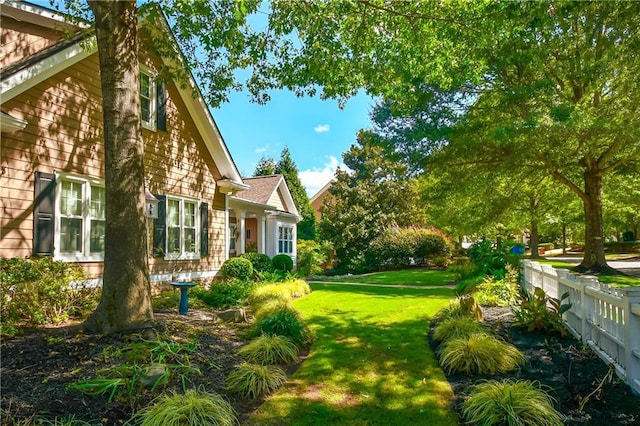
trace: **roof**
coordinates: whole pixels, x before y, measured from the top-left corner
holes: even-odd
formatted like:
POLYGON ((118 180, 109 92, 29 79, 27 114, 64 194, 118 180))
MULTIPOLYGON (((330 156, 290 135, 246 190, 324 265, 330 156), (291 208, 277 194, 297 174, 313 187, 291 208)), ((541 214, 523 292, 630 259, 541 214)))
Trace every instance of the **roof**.
POLYGON ((285 178, 281 175, 271 175, 269 176, 263 176, 248 178, 244 178, 243 180, 245 184, 249 185, 249 189, 242 191, 237 194, 237 197, 246 200, 262 204, 268 204, 269 200, 280 184, 280 181, 285 178))
MULTIPOLYGON (((83 37, 77 36, 69 40, 64 40, 26 59, 19 64, 15 64, 2 71, 0 86, 0 93, 3 103, 81 60, 97 52, 94 41, 96 37, 83 37), (87 44, 92 48, 86 49, 87 44)), ((189 85, 176 84, 180 96, 203 138, 206 146, 224 179, 230 182, 234 190, 244 187, 241 176, 224 140, 198 87, 192 74, 188 71, 189 85)), ((47 21, 60 21, 61 14, 29 3, 4 0, 0 0, 2 15, 11 16, 19 11, 21 20, 26 20, 28 16, 35 17, 32 22, 40 24, 43 19, 47 21)), ((159 22, 179 51, 179 48, 163 14, 159 22)), ((171 60, 163 57, 164 61, 173 65, 171 60)))
POLYGON ((311 197, 310 202, 311 203, 312 203, 317 199, 324 195, 330 188, 334 182, 334 179, 331 179, 328 183, 323 186, 318 192, 311 197))
POLYGON ((235 198, 264 206, 270 206, 269 202, 274 194, 279 190, 284 202, 287 212, 295 216, 299 216, 295 203, 292 197, 283 175, 278 174, 274 175, 260 176, 243 179, 244 183, 249 186, 249 189, 241 191, 236 194, 235 198))

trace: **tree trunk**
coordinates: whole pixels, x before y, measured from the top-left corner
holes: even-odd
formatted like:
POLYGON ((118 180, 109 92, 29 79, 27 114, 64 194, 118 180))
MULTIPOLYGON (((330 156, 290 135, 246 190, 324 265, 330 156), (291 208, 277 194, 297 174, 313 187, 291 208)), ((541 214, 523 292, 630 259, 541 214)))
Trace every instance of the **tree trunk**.
POLYGON ((566 255, 566 247, 567 249, 566 240, 566 228, 567 228, 566 224, 563 223, 562 226, 562 254, 565 255, 566 255))
POLYGON ((85 328, 90 332, 106 334, 144 328, 153 324, 148 260, 146 249, 147 228, 145 215, 143 146, 140 116, 137 17, 136 1, 89 1, 94 14, 101 75, 105 153, 105 183, 106 201, 104 266, 102 296, 98 307, 84 323, 85 328))
POLYGON ((534 259, 540 258, 538 244, 539 246, 539 235, 537 219, 533 218, 531 220, 530 240, 529 242, 531 253, 531 258, 534 259))
POLYGON ((606 262, 604 247, 603 217, 602 206, 602 173, 595 160, 587 160, 584 175, 585 193, 586 197, 583 200, 585 219, 585 247, 583 260, 576 270, 582 272, 611 272, 606 262))
POLYGON ((534 194, 530 193, 529 195, 530 207, 531 222, 530 239, 529 243, 531 252, 531 258, 535 259, 540 258, 538 244, 539 246, 539 238, 538 223, 537 219, 538 215, 538 204, 536 198, 534 194))

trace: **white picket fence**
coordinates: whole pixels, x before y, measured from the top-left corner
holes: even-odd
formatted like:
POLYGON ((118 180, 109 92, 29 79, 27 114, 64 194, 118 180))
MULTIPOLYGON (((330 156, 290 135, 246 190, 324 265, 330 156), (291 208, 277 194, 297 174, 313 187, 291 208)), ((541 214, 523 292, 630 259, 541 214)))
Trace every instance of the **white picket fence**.
POLYGON ((556 269, 551 266, 528 260, 522 262, 522 285, 528 292, 533 292, 535 286, 541 288, 551 297, 558 298, 565 293, 569 293, 569 301, 572 305, 571 309, 564 314, 564 322, 567 329, 578 339, 589 346, 605 363, 614 365, 617 375, 629 385, 635 393, 640 394, 640 287, 618 288, 599 282, 596 276, 574 274, 566 269, 556 269))

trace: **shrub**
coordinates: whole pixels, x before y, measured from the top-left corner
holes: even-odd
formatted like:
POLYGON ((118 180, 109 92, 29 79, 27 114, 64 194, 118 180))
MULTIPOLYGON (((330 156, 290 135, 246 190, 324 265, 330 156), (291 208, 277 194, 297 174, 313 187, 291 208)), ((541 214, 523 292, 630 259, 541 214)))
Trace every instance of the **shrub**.
POLYGON ((565 293, 558 299, 547 296, 545 292, 540 288, 535 288, 533 295, 522 288, 520 304, 512 309, 515 317, 514 326, 521 326, 526 327, 528 331, 539 331, 551 333, 558 333, 565 337, 567 331, 563 324, 562 315, 572 307, 572 304, 562 302, 569 297, 569 293, 565 293))
POLYGON ((196 293, 196 297, 205 303, 207 306, 215 308, 226 308, 242 306, 245 304, 249 296, 257 286, 254 282, 245 280, 233 279, 226 282, 216 282, 212 283, 208 291, 205 291, 196 293))
POLYGON ((435 328, 433 334, 433 339, 438 342, 445 342, 453 338, 466 338, 473 334, 480 333, 487 333, 487 330, 480 324, 470 317, 461 317, 457 318, 450 318, 439 323, 435 328))
POLYGON ((564 417, 553 406, 553 399, 537 387, 532 381, 514 381, 505 380, 501 381, 490 381, 473 386, 471 395, 467 398, 463 404, 462 410, 465 421, 470 424, 485 425, 516 425, 539 426, 560 426, 564 424, 564 417))
POLYGON ((457 275, 458 280, 463 280, 470 277, 478 276, 476 265, 468 259, 457 259, 453 264, 449 266, 447 270, 457 275))
POLYGON ((490 276, 486 277, 481 284, 478 285, 474 296, 478 302, 483 305, 494 306, 509 306, 514 303, 518 295, 518 288, 519 270, 507 264, 505 276, 500 279, 490 276))
POLYGON ((247 259, 251 262, 253 269, 256 273, 267 272, 272 269, 272 265, 271 260, 268 255, 254 252, 244 253, 239 257, 247 259))
POLYGON ((243 363, 236 369, 230 372, 227 378, 227 390, 254 399, 265 395, 277 389, 286 382, 287 377, 285 372, 280 367, 272 365, 265 366, 257 364, 243 363))
POLYGON ((440 231, 435 229, 411 228, 402 228, 394 226, 384 230, 382 234, 372 240, 365 254, 368 263, 375 269, 387 268, 392 269, 408 266, 412 264, 420 265, 433 264, 437 262, 441 266, 447 263, 452 251, 453 246, 447 236, 440 231))
POLYGON ((83 270, 75 265, 59 261, 54 261, 49 257, 37 259, 0 259, 0 279, 1 305, 0 312, 3 324, 3 334, 11 330, 15 331, 17 324, 38 325, 64 322, 71 316, 81 316, 94 309, 98 300, 99 290, 86 287, 83 282, 85 278, 83 270))
POLYGON ((285 254, 278 254, 272 258, 272 265, 274 269, 286 272, 291 272, 293 269, 293 261, 291 257, 285 254))
POLYGON ((470 259, 477 267, 480 274, 492 275, 501 278, 505 275, 506 264, 517 265, 522 255, 510 252, 513 244, 503 244, 496 248, 491 241, 483 238, 472 245, 468 250, 468 255, 470 259))
POLYGON ((484 282, 487 276, 483 275, 474 275, 476 276, 471 276, 461 280, 456 285, 456 293, 459 295, 463 295, 470 294, 476 291, 479 285, 484 282))
POLYGON ((282 364, 290 364, 298 361, 298 349, 294 343, 287 337, 274 335, 264 335, 258 337, 239 350, 239 354, 251 363, 263 365, 282 364))
POLYGON ((326 248, 327 243, 321 244, 314 241, 300 240, 297 244, 297 273, 305 277, 316 274, 320 274, 322 271, 322 265, 326 263, 328 257, 326 253, 328 249, 326 248))
POLYGON ((225 261, 220 269, 220 273, 223 278, 233 279, 237 279, 247 281, 251 279, 253 275, 253 267, 251 261, 245 258, 239 257, 233 257, 235 258, 230 258, 225 261))
POLYGON ((481 374, 481 375, 501 373, 511 371, 524 362, 524 356, 516 347, 505 342, 497 337, 478 332, 465 338, 456 338, 449 340, 443 344, 440 350, 440 362, 443 368, 451 373, 481 374))
POLYGON ((230 426, 239 424, 235 412, 229 403, 221 396, 217 394, 200 392, 189 389, 183 395, 176 393, 163 395, 155 400, 152 404, 136 413, 131 419, 131 423, 141 426, 172 426, 193 425, 230 426))
POLYGON ((311 333, 304 322, 296 311, 285 309, 274 312, 263 317, 256 321, 250 334, 252 338, 263 334, 284 336, 289 338, 298 346, 303 346, 311 341, 311 333))

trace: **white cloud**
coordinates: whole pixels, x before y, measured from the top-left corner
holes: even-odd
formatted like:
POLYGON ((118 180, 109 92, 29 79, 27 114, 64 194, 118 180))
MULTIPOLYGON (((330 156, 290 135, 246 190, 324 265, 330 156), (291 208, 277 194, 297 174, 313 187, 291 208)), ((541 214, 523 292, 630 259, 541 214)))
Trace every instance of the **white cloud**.
POLYGON ((305 188, 308 196, 311 197, 314 195, 334 177, 336 169, 340 166, 343 170, 346 168, 344 164, 340 164, 337 158, 333 156, 329 156, 327 161, 322 169, 318 168, 304 170, 299 172, 299 178, 302 184, 305 188))
POLYGON ((330 125, 328 124, 320 124, 322 125, 317 125, 314 129, 315 132, 318 133, 322 133, 329 132, 330 130, 330 125))
POLYGON ((265 152, 269 149, 269 145, 268 144, 267 145, 260 147, 258 147, 255 149, 255 153, 260 154, 265 152))

